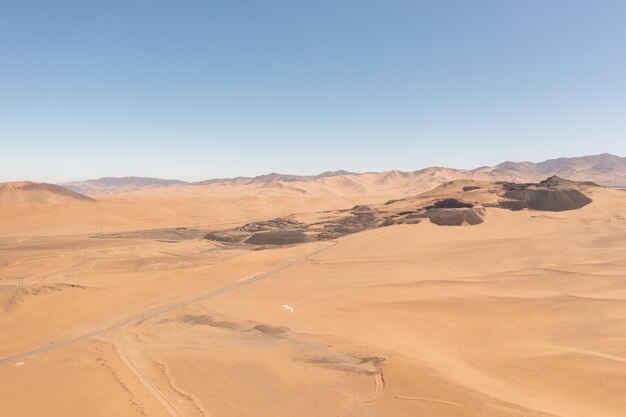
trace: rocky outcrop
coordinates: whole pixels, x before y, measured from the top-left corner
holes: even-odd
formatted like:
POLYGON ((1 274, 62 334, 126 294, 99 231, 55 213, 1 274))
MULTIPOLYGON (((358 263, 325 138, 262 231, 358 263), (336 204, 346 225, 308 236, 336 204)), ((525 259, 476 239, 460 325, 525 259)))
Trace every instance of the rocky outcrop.
POLYGON ((278 230, 274 231, 260 232, 255 233, 245 241, 246 244, 263 245, 286 245, 309 242, 311 239, 306 234, 301 231, 293 230, 278 230))

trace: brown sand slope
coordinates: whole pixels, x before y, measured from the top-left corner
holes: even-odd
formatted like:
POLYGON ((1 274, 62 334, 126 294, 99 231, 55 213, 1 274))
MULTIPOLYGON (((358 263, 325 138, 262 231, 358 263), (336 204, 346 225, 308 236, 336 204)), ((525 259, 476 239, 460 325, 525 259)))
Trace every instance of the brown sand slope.
POLYGON ((36 182, 25 181, 23 182, 12 182, 0 183, 0 204, 6 205, 13 204, 34 204, 65 203, 79 201, 84 202, 96 201, 89 197, 56 185, 36 182))

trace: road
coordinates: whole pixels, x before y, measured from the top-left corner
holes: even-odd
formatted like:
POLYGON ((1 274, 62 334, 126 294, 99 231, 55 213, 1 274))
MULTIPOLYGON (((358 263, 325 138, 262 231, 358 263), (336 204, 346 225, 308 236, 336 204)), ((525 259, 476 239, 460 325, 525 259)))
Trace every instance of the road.
POLYGON ((26 359, 36 355, 58 349, 64 347, 98 336, 114 331, 119 330, 130 325, 197 302, 206 300, 235 290, 252 284, 289 268, 336 245, 336 242, 328 242, 331 243, 301 256, 294 258, 272 270, 249 278, 219 289, 193 297, 165 306, 150 310, 126 319, 106 327, 71 338, 32 350, 0 359, 0 365, 26 359))

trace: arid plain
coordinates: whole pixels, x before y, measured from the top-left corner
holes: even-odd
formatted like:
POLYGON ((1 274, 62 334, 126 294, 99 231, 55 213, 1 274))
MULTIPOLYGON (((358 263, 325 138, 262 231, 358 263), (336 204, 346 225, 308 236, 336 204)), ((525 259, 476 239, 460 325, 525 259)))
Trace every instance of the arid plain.
MULTIPOLYGON (((48 416, 341 416, 620 417, 626 415, 626 191, 563 181, 555 189, 575 189, 589 199, 575 209, 555 210, 499 206, 501 185, 482 177, 464 179, 433 175, 421 180, 395 172, 357 176, 337 175, 316 180, 186 185, 132 190, 124 193, 92 195, 93 200, 36 183, 3 184, 0 197, 0 413, 1 417, 48 416), (303 243, 276 245, 229 241, 230 236, 241 236, 277 217, 307 238, 303 243), (227 238, 207 240, 204 235, 223 230, 227 238), (460 219, 460 226, 436 223, 444 212, 444 222, 460 219), (443 201, 469 206, 436 205, 443 201)), ((526 192, 506 184, 509 192, 526 192)))

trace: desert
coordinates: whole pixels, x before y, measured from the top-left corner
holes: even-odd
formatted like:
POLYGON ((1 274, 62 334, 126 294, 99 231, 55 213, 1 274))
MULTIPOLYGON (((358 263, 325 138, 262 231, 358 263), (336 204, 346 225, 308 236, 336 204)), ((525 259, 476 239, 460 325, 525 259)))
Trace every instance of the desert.
POLYGON ((164 416, 389 415, 458 416, 621 416, 626 408, 626 326, 626 192, 614 188, 552 176, 535 183, 465 179, 430 179, 430 190, 414 193, 427 180, 385 173, 284 180, 272 178, 251 185, 238 183, 161 186, 87 196, 53 185, 32 183, 2 184, 0 322, 0 402, 5 416, 71 415, 164 416), (373 185, 385 182, 385 192, 373 185))
POLYGON ((0 0, 0 417, 626 417, 626 0, 282 1, 0 0))

